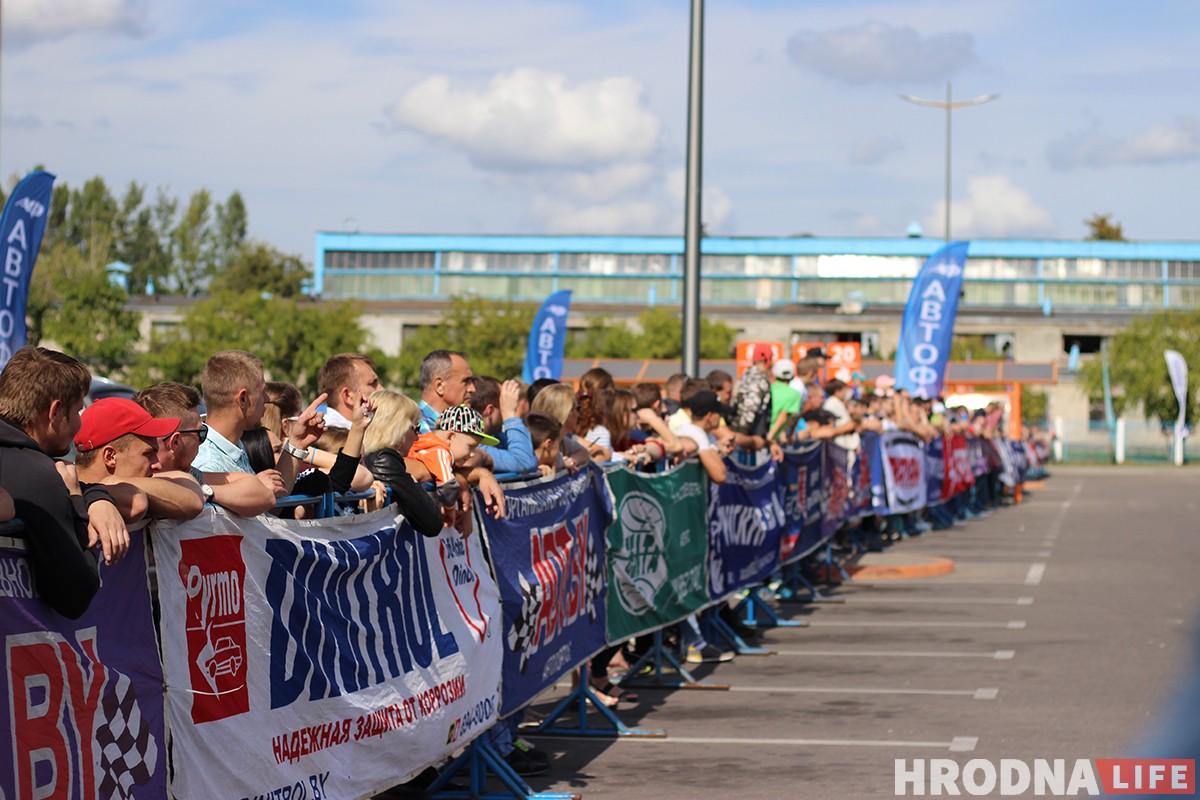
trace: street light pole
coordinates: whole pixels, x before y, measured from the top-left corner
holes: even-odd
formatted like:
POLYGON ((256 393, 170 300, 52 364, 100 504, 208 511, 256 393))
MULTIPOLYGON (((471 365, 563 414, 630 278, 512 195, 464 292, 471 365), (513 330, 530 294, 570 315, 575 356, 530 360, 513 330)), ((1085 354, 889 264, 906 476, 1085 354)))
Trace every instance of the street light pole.
POLYGON ((980 105, 993 101, 1001 96, 997 93, 982 95, 972 99, 955 102, 952 99, 952 84, 947 82, 945 101, 939 101, 929 100, 909 95, 900 95, 901 99, 914 104, 929 107, 944 109, 946 118, 945 157, 945 209, 944 238, 947 243, 951 240, 951 161, 952 111, 961 108, 980 105))
POLYGON ((688 127, 687 136, 685 210, 685 243, 683 276, 682 351, 682 371, 692 377, 699 377, 700 339, 701 216, 702 116, 703 84, 703 0, 691 0, 689 63, 688 127))

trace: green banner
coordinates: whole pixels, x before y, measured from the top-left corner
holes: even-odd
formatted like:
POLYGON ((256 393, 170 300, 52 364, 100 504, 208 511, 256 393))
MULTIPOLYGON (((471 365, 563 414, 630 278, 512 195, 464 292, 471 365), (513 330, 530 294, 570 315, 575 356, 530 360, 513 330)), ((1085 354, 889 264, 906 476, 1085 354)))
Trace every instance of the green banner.
POLYGON ((693 462, 661 475, 641 474, 623 468, 607 474, 614 497, 614 522, 607 531, 608 605, 608 640, 616 642, 668 625, 708 605, 705 569, 707 544, 706 479, 699 464, 693 462))

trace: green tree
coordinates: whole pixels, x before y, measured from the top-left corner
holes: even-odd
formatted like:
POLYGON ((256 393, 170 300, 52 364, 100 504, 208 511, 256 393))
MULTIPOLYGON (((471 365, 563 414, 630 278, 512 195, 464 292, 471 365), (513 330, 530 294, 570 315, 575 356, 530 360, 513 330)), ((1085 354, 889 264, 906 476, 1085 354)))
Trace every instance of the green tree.
POLYGON ((529 333, 537 308, 534 304, 509 302, 482 301, 467 297, 454 297, 437 325, 422 328, 404 341, 402 351, 395 362, 396 381, 401 386, 411 390, 418 386, 420 363, 426 354, 437 349, 457 350, 467 353, 473 372, 480 375, 492 375, 502 379, 521 376, 529 333))
MULTIPOLYGON (((1187 395, 1187 419, 1195 422, 1197 410, 1196 391, 1200 366, 1200 310, 1194 310, 1164 311, 1135 318, 1129 326, 1110 340, 1108 354, 1114 410, 1118 415, 1140 409, 1147 418, 1156 418, 1165 424, 1174 423, 1179 410, 1163 354, 1166 349, 1178 350, 1189 366, 1189 387, 1187 395)), ((1081 372, 1088 395, 1099 396, 1103 394, 1102 359, 1095 359, 1083 365, 1081 372)))
POLYGON ((27 307, 28 342, 36 345, 44 339, 53 341, 59 348, 81 360, 94 371, 106 375, 121 371, 131 362, 133 346, 139 338, 136 315, 126 310, 127 296, 124 291, 110 284, 102 263, 63 241, 47 249, 43 248, 32 275, 27 307))
MULTIPOLYGON (((654 307, 644 311, 637 317, 641 333, 635 333, 623 322, 613 323, 604 318, 594 318, 586 330, 572 341, 568 348, 568 355, 577 358, 613 358, 674 359, 681 358, 683 330, 679 312, 665 307, 654 307)), ((729 358, 732 352, 737 332, 725 323, 702 317, 700 323, 700 354, 702 358, 711 359, 729 358)))
POLYGON ((260 294, 264 293, 287 298, 300 296, 302 284, 311 274, 299 257, 285 254, 262 242, 250 242, 242 245, 232 253, 232 260, 214 276, 210 287, 213 292, 249 293, 260 294))
POLYGON ((1023 383, 1020 388, 1021 396, 1021 414, 1023 423, 1030 426, 1043 426, 1047 425, 1048 399, 1045 389, 1023 383))
POLYGON ((148 351, 140 357, 129 375, 138 386, 168 379, 197 386, 202 368, 210 354, 223 349, 243 349, 262 358, 267 379, 292 381, 307 396, 315 396, 318 371, 328 357, 334 353, 365 350, 368 337, 359 320, 361 308, 355 303, 318 303, 282 298, 265 298, 254 293, 217 293, 194 304, 177 327, 153 338, 148 351))
POLYGON ((1111 214, 1096 214, 1084 221, 1089 230, 1089 234, 1086 238, 1087 240, 1110 241, 1126 241, 1121 224, 1113 219, 1111 214))
POLYGON ((222 267, 227 268, 237 258, 246 242, 248 224, 246 207, 240 192, 234 191, 225 203, 217 205, 215 211, 215 250, 217 263, 222 267))
POLYGON ((207 189, 201 189, 192 194, 187 206, 172 232, 173 280, 174 288, 182 294, 193 296, 201 294, 206 290, 215 268, 214 257, 215 235, 210 225, 212 213, 211 196, 207 189))

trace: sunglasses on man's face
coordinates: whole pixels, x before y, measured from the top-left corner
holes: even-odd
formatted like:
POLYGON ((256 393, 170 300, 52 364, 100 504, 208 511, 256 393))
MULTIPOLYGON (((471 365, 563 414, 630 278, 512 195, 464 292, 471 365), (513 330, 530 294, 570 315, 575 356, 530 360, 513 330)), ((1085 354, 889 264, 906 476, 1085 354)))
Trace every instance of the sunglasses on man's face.
POLYGON ((185 429, 177 430, 176 432, 181 434, 192 433, 197 434, 199 443, 204 443, 207 437, 209 429, 207 425, 202 423, 198 429, 185 429))

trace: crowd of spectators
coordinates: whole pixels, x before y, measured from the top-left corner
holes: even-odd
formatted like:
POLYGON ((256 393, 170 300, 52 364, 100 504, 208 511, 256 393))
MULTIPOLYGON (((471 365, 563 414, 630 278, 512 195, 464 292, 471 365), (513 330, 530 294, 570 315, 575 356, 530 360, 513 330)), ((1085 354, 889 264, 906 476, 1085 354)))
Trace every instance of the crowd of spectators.
MULTIPOLYGON (((39 596, 66 617, 79 618, 99 586, 98 563, 120 560, 129 549, 130 533, 145 518, 189 519, 210 503, 236 515, 311 516, 314 500, 328 493, 360 492, 368 509, 393 501, 420 534, 436 537, 446 524, 470 536, 474 501, 484 514, 504 515, 503 477, 579 470, 590 462, 621 462, 635 470, 658 471, 694 458, 713 482, 727 481, 727 455, 747 464, 783 458, 784 450, 808 440, 827 440, 854 460, 863 431, 904 430, 924 440, 962 433, 988 438, 1002 435, 1004 410, 996 404, 975 411, 909 395, 882 378, 869 387, 858 379, 821 381, 825 368, 820 350, 799 361, 773 358, 769 348, 755 348, 740 380, 719 369, 703 377, 675 374, 664 385, 641 383, 622 389, 604 369, 590 369, 575 386, 544 378, 528 386, 515 379, 474 375, 467 353, 431 351, 421 363, 418 398, 382 386, 371 358, 355 353, 332 354, 319 373, 320 394, 308 401, 292 383, 265 380, 262 362, 252 353, 232 350, 212 354, 198 378, 199 388, 171 382, 144 387, 134 399, 111 398, 84 406, 91 376, 79 361, 45 348, 22 347, 0 373, 0 519, 20 518, 28 525, 28 551, 39 596), (289 495, 302 498, 281 508, 279 500, 289 495)), ((626 655, 617 647, 592 662, 592 685, 608 706, 632 699, 610 680, 610 671, 628 667, 626 655)), ((947 521, 907 518, 869 522, 862 537, 841 546, 879 546, 890 537, 947 521)), ((509 732, 496 742, 516 771, 528 775, 548 770, 548 758, 509 732)), ((678 635, 690 661, 727 660, 727 655, 700 639, 696 625, 683 625, 678 635)), ((986 505, 1004 501, 1005 487, 989 483, 967 514, 986 513, 986 505)))

